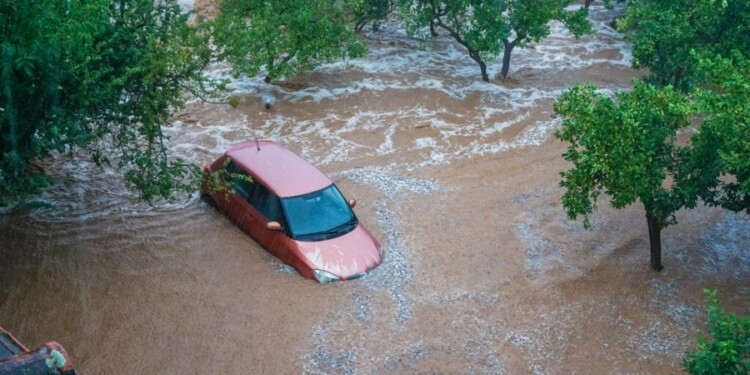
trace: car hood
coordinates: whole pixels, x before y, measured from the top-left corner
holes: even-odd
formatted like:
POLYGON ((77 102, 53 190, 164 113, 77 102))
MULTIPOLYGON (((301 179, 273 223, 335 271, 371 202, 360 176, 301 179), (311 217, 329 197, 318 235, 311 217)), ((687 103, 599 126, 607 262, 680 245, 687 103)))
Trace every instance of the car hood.
POLYGON ((332 239, 312 242, 296 241, 299 249, 303 256, 312 264, 314 269, 318 269, 329 272, 346 279, 375 267, 381 263, 380 245, 360 223, 355 229, 348 233, 332 239))

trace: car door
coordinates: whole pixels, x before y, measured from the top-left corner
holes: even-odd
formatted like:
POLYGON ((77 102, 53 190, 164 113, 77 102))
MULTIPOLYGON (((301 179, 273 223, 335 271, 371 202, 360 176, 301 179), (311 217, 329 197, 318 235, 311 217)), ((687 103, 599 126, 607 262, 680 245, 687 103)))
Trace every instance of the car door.
POLYGON ((252 213, 260 225, 253 229, 253 237, 270 252, 287 264, 292 262, 290 251, 291 240, 286 234, 284 229, 286 226, 283 216, 280 200, 272 191, 259 181, 255 181, 255 188, 252 195, 247 198, 252 208, 252 213), (283 226, 281 231, 268 229, 266 224, 272 221, 278 222, 283 226))
POLYGON ((252 228, 257 227, 257 218, 253 215, 252 208, 248 202, 247 197, 252 195, 255 187, 251 178, 248 173, 243 170, 231 161, 227 164, 225 173, 222 177, 229 191, 223 192, 218 192, 217 196, 215 200, 218 207, 245 232, 253 236, 251 232, 252 228))

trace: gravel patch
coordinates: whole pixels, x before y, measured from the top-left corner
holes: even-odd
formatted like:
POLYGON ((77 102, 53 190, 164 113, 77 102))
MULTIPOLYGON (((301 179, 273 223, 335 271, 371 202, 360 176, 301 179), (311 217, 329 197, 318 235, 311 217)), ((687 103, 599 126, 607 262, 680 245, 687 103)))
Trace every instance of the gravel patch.
POLYGON ((383 288, 387 289, 397 305, 397 322, 402 323, 411 316, 409 299, 406 295, 405 286, 411 283, 413 279, 412 266, 406 249, 399 231, 399 227, 385 204, 381 204, 381 208, 377 209, 378 218, 378 222, 386 235, 386 245, 383 250, 384 257, 381 265, 372 272, 367 284, 369 287, 377 289, 383 288))
POLYGON ((650 304, 651 307, 658 311, 661 311, 663 315, 670 318, 681 327, 689 327, 701 314, 702 309, 698 306, 679 303, 675 302, 675 298, 681 291, 676 282, 672 281, 665 282, 654 278, 650 284, 654 296, 650 304))
MULTIPOLYGON (((338 308, 322 323, 314 327, 311 342, 315 349, 301 358, 304 373, 315 374, 355 374, 355 362, 358 352, 362 350, 364 330, 370 329, 378 312, 374 311, 373 297, 377 291, 386 290, 396 304, 396 314, 393 320, 395 327, 401 327, 411 316, 411 301, 404 288, 413 281, 412 267, 408 254, 409 250, 403 239, 393 209, 393 197, 408 193, 427 194, 438 190, 441 186, 433 181, 390 174, 388 168, 368 167, 341 172, 334 175, 349 178, 355 183, 372 185, 381 190, 387 198, 372 202, 378 218, 378 222, 386 237, 383 242, 383 263, 363 278, 350 283, 345 283, 342 287, 350 288, 351 305, 338 308), (345 340, 352 343, 350 348, 343 350, 332 350, 331 346, 340 344, 340 339, 333 339, 331 332, 354 334, 354 340, 345 340)), ((369 359, 381 363, 380 368, 393 366, 399 363, 415 364, 431 352, 414 343, 406 351, 403 356, 369 359)))
POLYGON ((354 367, 356 354, 353 348, 337 351, 328 350, 324 342, 327 334, 326 328, 316 325, 313 329, 313 334, 312 339, 317 349, 313 354, 309 356, 309 360, 304 362, 303 371, 304 374, 345 374, 343 375, 355 374, 354 367))
POLYGON ((394 197, 406 192, 410 192, 420 194, 428 194, 440 190, 440 185, 435 181, 396 175, 391 172, 391 168, 387 167, 369 166, 371 167, 364 167, 356 168, 334 174, 333 176, 342 176, 348 178, 354 182, 360 184, 374 186, 380 190, 388 197, 394 197))
MULTIPOLYGON (((386 236, 383 249, 384 256, 382 264, 371 272, 363 284, 375 289, 387 289, 397 305, 397 322, 402 323, 410 317, 409 299, 406 295, 405 286, 411 283, 413 277, 412 268, 407 249, 394 214, 391 208, 394 204, 392 198, 406 193, 427 194, 440 190, 440 185, 434 181, 391 174, 389 168, 379 167, 364 167, 341 172, 340 174, 359 184, 372 185, 381 190, 388 199, 376 201, 374 204, 378 219, 378 223, 386 236)), ((354 298, 355 309, 365 316, 369 308, 361 298, 354 298)))
POLYGON ((371 312, 371 304, 372 298, 371 296, 355 290, 350 293, 352 299, 354 304, 356 316, 364 323, 368 326, 372 324, 373 318, 371 312))
POLYGON ((570 273, 578 276, 580 272, 576 270, 569 264, 567 264, 562 246, 554 243, 544 238, 539 235, 538 224, 532 221, 517 223, 515 230, 516 233, 526 245, 527 249, 526 262, 527 269, 531 274, 531 278, 536 280, 543 279, 547 271, 557 267, 565 269, 570 273))
POLYGON ((747 245, 750 241, 750 216, 743 213, 726 212, 723 218, 704 233, 700 239, 702 246, 708 250, 702 257, 705 263, 702 271, 710 275, 730 275, 737 280, 747 276, 750 271, 750 253, 747 249, 747 245))

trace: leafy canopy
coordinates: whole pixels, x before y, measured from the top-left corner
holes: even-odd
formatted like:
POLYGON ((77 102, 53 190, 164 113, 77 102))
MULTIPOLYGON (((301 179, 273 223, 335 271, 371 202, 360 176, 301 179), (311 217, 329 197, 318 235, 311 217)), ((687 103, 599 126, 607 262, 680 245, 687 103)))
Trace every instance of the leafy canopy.
POLYGON ((708 324, 710 338, 698 337, 698 348, 686 353, 682 365, 687 372, 693 375, 744 375, 750 373, 750 315, 740 316, 733 313, 727 313, 719 304, 716 291, 704 289, 708 306, 708 324))
POLYGON ((713 56, 695 56, 701 70, 707 78, 708 85, 697 90, 695 95, 698 114, 703 118, 699 131, 692 139, 692 155, 689 178, 693 181, 692 185, 696 186, 696 193, 707 203, 720 206, 733 211, 744 211, 750 214, 750 94, 750 60, 736 49, 729 57, 713 56))
POLYGON ((733 49, 741 51, 747 56, 750 46, 750 2, 746 0, 629 0, 628 5, 628 14, 619 27, 633 29, 632 42, 634 68, 649 68, 648 81, 661 86, 671 85, 682 91, 689 91, 702 81, 696 55, 690 51, 727 57, 733 49))
POLYGON ((344 0, 344 10, 354 19, 354 30, 357 32, 361 32, 368 23, 372 23, 373 29, 377 30, 380 26, 379 22, 387 17, 389 13, 393 10, 394 4, 393 0, 344 0))
POLYGON ((696 203, 683 194, 682 186, 668 184, 669 180, 680 180, 679 169, 683 149, 675 143, 677 132, 689 125, 690 104, 687 99, 671 88, 661 89, 636 80, 633 90, 615 94, 614 98, 596 91, 595 86, 576 86, 563 93, 555 105, 555 111, 563 117, 562 129, 555 133, 556 138, 570 143, 562 157, 573 164, 572 169, 561 172, 563 178, 560 184, 566 190, 561 200, 571 220, 583 215, 585 227, 589 226, 588 216, 595 210, 598 197, 602 194, 609 196, 612 206, 619 209, 640 200, 661 229, 674 222, 673 212, 684 206, 692 206, 696 203))
POLYGON ((51 182, 41 169, 32 167, 34 162, 54 152, 70 152, 80 149, 87 149, 99 163, 113 163, 125 172, 126 181, 148 201, 158 197, 173 198, 176 191, 193 191, 195 169, 181 160, 168 157, 161 125, 169 119, 171 110, 184 104, 184 89, 197 90, 207 83, 200 70, 210 61, 211 54, 203 35, 187 24, 187 15, 182 13, 174 0, 157 1, 145 0, 19 0, 3 2, 0 6, 0 156, 0 206, 36 193, 51 182))
POLYGON ((550 32, 550 22, 556 20, 564 23, 573 34, 578 36, 591 32, 591 27, 587 19, 587 9, 569 10, 565 9, 574 1, 570 0, 448 0, 441 1, 426 0, 401 0, 402 13, 406 15, 408 32, 414 34, 421 28, 432 23, 445 30, 457 41, 467 49, 470 57, 479 64, 483 80, 490 81, 486 71, 486 62, 495 59, 502 50, 504 54, 501 76, 507 77, 510 61, 510 53, 515 46, 523 47, 532 42, 537 42, 547 37, 550 32))
POLYGON ((693 57, 697 62, 696 72, 706 79, 702 86, 688 96, 669 87, 661 88, 636 80, 633 90, 616 94, 614 98, 596 92, 594 86, 577 86, 563 93, 554 108, 563 118, 562 129, 555 134, 559 139, 569 142, 564 158, 574 164, 570 170, 562 172, 561 186, 567 188, 561 200, 570 218, 584 217, 584 226, 588 227, 588 215, 594 211, 600 193, 609 196, 612 206, 619 209, 640 200, 646 209, 652 253, 652 267, 660 270, 660 230, 675 222, 673 213, 682 208, 693 208, 700 199, 707 204, 750 213, 750 98, 747 94, 750 87, 750 61, 741 52, 733 52, 729 58, 693 52, 693 57), (674 142, 680 130, 699 121, 701 125, 683 136, 689 139, 679 145, 674 142))
POLYGON ((291 75, 308 72, 323 63, 333 62, 338 59, 357 57, 365 54, 366 48, 356 37, 354 31, 346 27, 351 21, 340 3, 324 0, 280 0, 276 1, 254 0, 224 0, 221 4, 221 12, 213 24, 215 41, 221 50, 221 57, 232 63, 235 73, 251 76, 264 72, 266 81, 271 82, 291 75))

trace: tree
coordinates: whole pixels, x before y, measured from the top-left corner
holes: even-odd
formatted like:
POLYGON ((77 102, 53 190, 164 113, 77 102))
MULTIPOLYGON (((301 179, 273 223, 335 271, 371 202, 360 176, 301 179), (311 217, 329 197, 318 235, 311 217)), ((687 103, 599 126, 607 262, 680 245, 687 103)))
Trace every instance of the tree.
POLYGON ((570 217, 587 216, 595 207, 596 199, 601 192, 611 196, 614 208, 622 208, 638 199, 645 205, 650 239, 652 268, 661 269, 659 232, 666 226, 674 223, 673 213, 680 208, 693 208, 698 200, 734 211, 750 211, 750 99, 747 94, 750 84, 750 60, 747 52, 750 47, 750 2, 727 0, 629 0, 628 17, 622 25, 633 28, 634 66, 650 68, 648 81, 660 88, 640 83, 631 91, 618 94, 616 104, 590 87, 575 87, 561 96, 555 108, 563 117, 563 129, 555 135, 571 143, 563 157, 574 163, 574 168, 563 173, 562 185, 568 189, 562 199, 570 217), (674 145, 675 132, 686 124, 686 118, 701 124, 695 128, 689 142, 681 146, 674 145), (674 102, 661 101, 669 96, 674 102), (688 99, 695 105, 686 106, 688 99))
POLYGON ((351 15, 354 21, 354 29, 357 33, 361 33, 364 28, 368 23, 372 23, 375 29, 379 26, 378 21, 385 19, 395 6, 391 0, 346 0, 344 4, 346 5, 346 12, 351 15))
POLYGON ((695 95, 698 114, 704 119, 697 133, 693 136, 691 144, 691 162, 684 176, 690 180, 688 185, 696 187, 696 192, 707 204, 716 205, 734 211, 744 211, 750 214, 750 97, 748 93, 750 86, 750 60, 736 49, 727 58, 716 55, 693 56, 698 62, 698 69, 707 79, 708 84, 698 89, 695 95))
POLYGON ((726 57, 728 53, 734 49, 741 51, 747 56, 750 46, 750 3, 746 0, 629 0, 627 17, 620 24, 621 29, 632 29, 633 67, 649 69, 648 81, 659 86, 671 85, 684 92, 692 90, 702 80, 695 55, 691 51, 714 54, 726 57))
POLYGON ((161 125, 168 120, 172 110, 184 104, 184 90, 199 90, 209 83, 200 73, 212 57, 204 36, 187 24, 187 15, 182 13, 174 0, 106 0, 20 0, 3 2, 0 6, 0 187, 0 205, 23 199, 38 192, 52 181, 41 168, 33 166, 52 152, 71 152, 81 149, 89 150, 99 164, 113 163, 124 172, 127 183, 149 201, 157 197, 174 198, 176 192, 195 190, 197 169, 181 160, 168 157, 161 125))
POLYGON ((588 215, 594 212, 598 197, 603 194, 608 196, 613 207, 619 209, 629 206, 639 200, 645 208, 650 243, 651 267, 659 272, 662 268, 660 232, 667 226, 676 223, 674 213, 682 207, 691 208, 695 206, 697 198, 689 193, 695 190, 670 181, 682 182, 687 180, 681 174, 685 149, 675 143, 677 132, 689 125, 690 104, 687 99, 671 88, 660 89, 637 80, 633 90, 619 93, 612 98, 605 94, 597 92, 594 86, 576 86, 562 94, 554 106, 555 110, 563 119, 562 129, 555 133, 556 138, 570 143, 562 157, 573 164, 572 169, 561 172, 563 178, 560 184, 566 190, 561 200, 571 220, 583 215, 585 228, 589 227, 588 215))
POLYGON ((584 7, 574 11, 565 10, 572 0, 449 0, 442 1, 434 0, 402 0, 402 12, 408 16, 409 31, 413 33, 417 28, 427 26, 436 26, 446 31, 460 44, 467 49, 470 57, 479 65, 482 79, 488 82, 486 62, 494 58, 503 50, 502 65, 500 75, 507 79, 511 60, 511 53, 515 47, 523 47, 532 42, 538 42, 550 34, 550 22, 556 20, 564 23, 569 30, 577 37, 591 32, 591 27, 587 19, 587 11, 584 7))
POLYGON ((728 375, 745 375, 750 373, 750 315, 740 316, 733 313, 727 313, 719 304, 716 291, 704 289, 708 306, 708 328, 710 336, 708 339, 701 337, 697 338, 698 348, 686 353, 682 366, 689 373, 693 375, 711 375, 715 374, 728 375))
POLYGON ((351 22, 342 8, 335 2, 324 0, 281 0, 277 1, 255 0, 226 0, 221 3, 220 14, 213 23, 215 41, 221 49, 221 57, 232 63, 235 72, 253 76, 264 70, 266 83, 295 74, 308 72, 322 63, 330 62, 343 58, 351 58, 363 55, 366 50, 365 46, 357 39, 355 33, 346 27, 351 22))
POLYGON ((588 226, 587 215, 594 211, 597 197, 603 192, 610 197, 613 208, 621 208, 639 200, 644 204, 649 231, 652 269, 661 269, 659 236, 662 228, 675 223, 673 213, 680 208, 693 208, 699 200, 709 205, 750 213, 750 98, 747 94, 750 84, 750 61, 740 51, 734 51, 729 57, 692 53, 697 64, 695 73, 707 79, 690 97, 669 87, 662 89, 637 81, 633 90, 617 94, 615 102, 604 94, 596 93, 594 86, 578 86, 564 93, 554 107, 563 118, 563 127, 555 136, 571 143, 563 157, 574 164, 573 169, 563 172, 561 185, 567 189, 563 197, 563 204, 572 220, 580 215, 584 216, 584 225, 588 226), (678 130, 700 119, 700 125, 696 126, 689 142, 676 147, 674 140, 678 130))

